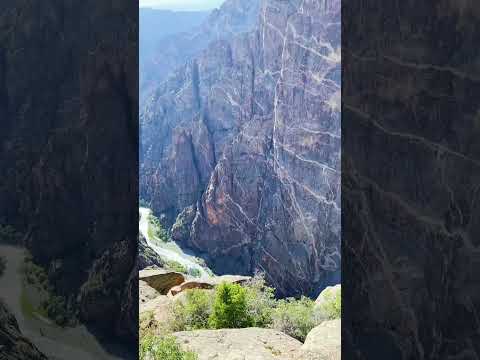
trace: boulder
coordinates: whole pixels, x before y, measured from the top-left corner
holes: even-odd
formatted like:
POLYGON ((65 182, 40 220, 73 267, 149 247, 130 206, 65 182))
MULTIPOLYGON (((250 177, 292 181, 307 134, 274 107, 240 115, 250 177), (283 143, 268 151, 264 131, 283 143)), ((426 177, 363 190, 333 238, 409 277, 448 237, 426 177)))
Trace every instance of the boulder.
POLYGON ((322 323, 310 331, 306 338, 305 342, 301 348, 298 358, 303 360, 311 359, 316 359, 341 360, 341 319, 323 321, 322 323))
POLYGON ((210 277, 212 278, 197 280, 190 280, 185 282, 170 289, 167 296, 174 296, 186 290, 191 289, 211 289, 218 285, 222 283, 236 283, 240 284, 247 281, 251 278, 247 276, 225 275, 224 276, 210 277))
POLYGON ((281 332, 272 329, 252 328, 247 328, 243 329, 201 330, 173 333, 178 340, 184 350, 189 350, 198 354, 198 360, 293 360, 300 349, 301 349, 302 343, 281 332))
POLYGON ((166 295, 170 289, 183 283, 184 283, 185 279, 184 275, 180 273, 176 272, 168 271, 160 269, 153 269, 149 270, 143 270, 139 272, 139 280, 145 282, 149 286, 157 291, 162 295, 166 295))
POLYGON ((331 295, 335 296, 338 295, 336 294, 341 292, 341 284, 338 284, 334 286, 328 286, 321 292, 316 300, 316 305, 319 306, 325 302, 331 295))
POLYGON ((159 295, 159 296, 146 302, 139 305, 140 309, 139 308, 140 317, 148 312, 152 312, 153 316, 153 320, 154 320, 158 323, 165 323, 169 321, 169 316, 170 312, 169 309, 172 303, 172 299, 164 295, 159 295))

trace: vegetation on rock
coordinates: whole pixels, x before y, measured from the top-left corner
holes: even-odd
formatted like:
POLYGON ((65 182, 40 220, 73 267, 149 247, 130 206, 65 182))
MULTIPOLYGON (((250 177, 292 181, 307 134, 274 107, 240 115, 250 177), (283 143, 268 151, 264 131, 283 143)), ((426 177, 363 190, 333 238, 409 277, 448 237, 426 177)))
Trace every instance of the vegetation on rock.
POLYGON ((174 337, 170 336, 160 337, 155 336, 153 333, 149 333, 141 337, 139 347, 139 360, 145 360, 149 359, 156 360, 194 360, 198 359, 198 356, 192 352, 182 350, 174 337))
POLYGON ((161 241, 162 242, 167 242, 169 241, 169 237, 167 232, 163 227, 158 218, 156 217, 151 213, 150 212, 148 219, 149 226, 148 227, 148 235, 150 239, 157 239, 161 241))
POLYGON ((42 315, 46 316, 60 326, 74 326, 77 322, 76 313, 69 304, 65 297, 55 294, 53 287, 50 283, 46 272, 44 268, 34 263, 33 259, 28 255, 25 259, 24 264, 22 269, 25 282, 29 285, 34 286, 38 292, 38 296, 43 299, 36 305, 31 304, 26 297, 22 298, 23 306, 31 308, 30 312, 42 314, 42 315))
POLYGON ((292 298, 279 300, 277 305, 273 312, 273 327, 303 342, 310 331, 317 325, 314 316, 314 307, 315 303, 310 299, 303 297, 298 300, 292 298))
POLYGON ((10 244, 20 244, 21 240, 22 234, 15 229, 15 228, 10 225, 4 225, 0 224, 0 242, 10 244))
POLYGON ((242 328, 252 326, 253 322, 248 313, 247 306, 247 290, 238 284, 233 284, 221 283, 216 289, 215 294, 215 298, 211 314, 209 320, 210 327, 215 329, 230 328, 242 328))

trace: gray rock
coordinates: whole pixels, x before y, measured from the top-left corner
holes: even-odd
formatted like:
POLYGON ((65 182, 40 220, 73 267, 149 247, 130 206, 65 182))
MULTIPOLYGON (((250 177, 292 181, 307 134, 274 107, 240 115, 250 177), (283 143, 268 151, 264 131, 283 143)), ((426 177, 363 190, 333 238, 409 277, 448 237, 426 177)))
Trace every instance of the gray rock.
POLYGON ((302 344, 298 341, 280 332, 271 329, 251 328, 244 329, 204 330, 180 332, 174 334, 183 348, 194 352, 198 354, 200 360, 222 359, 223 360, 290 360, 295 359, 294 355, 298 352, 302 344))

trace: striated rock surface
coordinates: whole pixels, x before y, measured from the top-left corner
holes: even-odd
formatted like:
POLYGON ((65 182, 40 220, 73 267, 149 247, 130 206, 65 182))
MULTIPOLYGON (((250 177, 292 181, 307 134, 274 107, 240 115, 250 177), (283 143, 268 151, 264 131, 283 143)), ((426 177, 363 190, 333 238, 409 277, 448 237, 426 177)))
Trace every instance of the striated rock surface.
POLYGON ((181 216, 174 227, 173 237, 203 256, 216 273, 252 274, 258 270, 265 272, 270 283, 277 288, 279 295, 318 294, 319 289, 340 281, 340 1, 263 0, 260 6, 255 30, 211 43, 207 49, 184 66, 179 67, 158 88, 141 113, 141 197, 151 202, 154 211, 170 226, 181 216))
MULTIPOLYGON (((226 0, 218 9, 214 9, 201 24, 183 32, 165 36, 149 46, 146 40, 149 35, 145 35, 141 26, 140 35, 144 37, 140 39, 140 45, 147 49, 140 49, 140 69, 139 73, 140 91, 140 104, 144 104, 158 85, 167 78, 171 71, 190 60, 203 50, 213 41, 230 39, 236 34, 252 30, 257 18, 260 0, 226 0)), ((201 13, 191 13, 191 24, 198 22, 197 17, 206 17, 201 13)), ((174 14, 170 17, 179 16, 184 17, 189 15, 174 14)), ((165 23, 157 24, 157 28, 164 27, 165 23)), ((182 24, 173 26, 178 28, 182 24)), ((148 11, 141 8, 143 12, 148 11)))
POLYGON ((183 348, 193 351, 198 354, 200 360, 220 359, 227 360, 253 359, 258 360, 293 360, 296 353, 302 345, 299 341, 292 338, 280 332, 274 330, 257 328, 248 328, 244 329, 206 330, 179 332, 174 334, 183 348))
POLYGON ((29 340, 22 336, 17 322, 14 316, 9 311, 4 303, 0 299, 0 359, 11 360, 47 360, 47 357, 42 354, 29 340))
POLYGON ((480 337, 478 316, 480 309, 480 213, 479 209, 480 159, 480 129, 478 120, 480 81, 478 76, 479 50, 472 42, 480 36, 480 10, 478 2, 470 1, 463 2, 440 0, 434 5, 412 1, 388 2, 368 0, 360 2, 345 2, 343 34, 346 40, 343 48, 345 67, 350 70, 344 81, 342 173, 343 244, 344 256, 348 258, 343 267, 343 354, 346 359, 478 359, 480 355, 480 337))
POLYGON ((57 1, 5 0, 0 11, 0 109, 2 127, 0 134, 0 166, 3 172, 0 187, 0 222, 13 225, 27 236, 23 240, 37 262, 46 269, 56 292, 68 298, 72 305, 79 308, 82 319, 96 325, 102 324, 110 335, 124 336, 124 340, 136 345, 137 323, 134 304, 124 304, 125 300, 137 301, 138 297, 129 295, 134 289, 131 279, 135 274, 137 234, 137 209, 131 205, 137 203, 138 135, 137 82, 138 56, 137 5, 131 2, 57 1), (127 326, 122 322, 129 318, 134 321, 127 326), (129 328, 128 335, 118 329, 129 328), (123 311, 133 311, 128 317, 123 311))

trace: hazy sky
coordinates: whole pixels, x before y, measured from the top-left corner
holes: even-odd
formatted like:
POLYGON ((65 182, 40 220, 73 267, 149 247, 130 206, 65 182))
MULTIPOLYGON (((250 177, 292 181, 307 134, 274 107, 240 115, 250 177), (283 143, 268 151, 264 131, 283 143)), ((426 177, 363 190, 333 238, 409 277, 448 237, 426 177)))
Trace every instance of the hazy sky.
POLYGON ((219 7, 225 0, 139 0, 140 7, 152 7, 161 9, 182 10, 207 10, 219 7))

